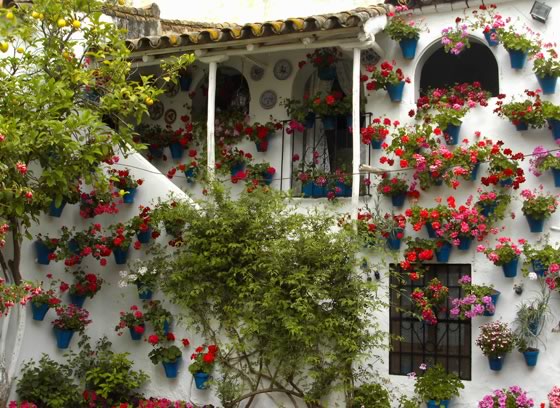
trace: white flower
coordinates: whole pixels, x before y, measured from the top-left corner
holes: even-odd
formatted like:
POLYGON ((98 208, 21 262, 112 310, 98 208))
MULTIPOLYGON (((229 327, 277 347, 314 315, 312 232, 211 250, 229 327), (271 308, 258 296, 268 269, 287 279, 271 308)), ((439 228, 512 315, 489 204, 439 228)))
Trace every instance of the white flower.
POLYGON ((138 276, 134 274, 130 274, 129 276, 128 274, 128 281, 131 282, 136 281, 138 278, 138 276))
POLYGON ((139 268, 137 272, 140 275, 142 275, 146 274, 147 270, 148 269, 144 266, 143 266, 139 268))
POLYGON ((120 280, 118 284, 119 288, 124 288, 128 286, 128 282, 124 280, 120 280))
POLYGON ((528 275, 529 279, 532 280, 537 280, 538 277, 536 273, 534 272, 530 272, 528 275))
POLYGON ((128 274, 128 272, 124 270, 123 270, 119 272, 120 277, 122 278, 126 278, 128 274))

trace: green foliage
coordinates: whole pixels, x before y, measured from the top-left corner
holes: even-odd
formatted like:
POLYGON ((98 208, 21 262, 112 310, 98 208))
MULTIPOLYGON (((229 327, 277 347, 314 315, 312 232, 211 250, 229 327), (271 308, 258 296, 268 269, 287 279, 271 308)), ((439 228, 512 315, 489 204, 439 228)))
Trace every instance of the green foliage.
POLYGON ((81 400, 81 396, 75 383, 72 378, 72 370, 68 365, 56 362, 52 360, 44 353, 38 363, 32 360, 24 364, 22 368, 22 373, 17 385, 16 391, 20 400, 34 403, 40 408, 66 408, 70 406, 77 406, 81 400))
POLYGON ((389 36, 391 38, 396 41, 399 41, 403 39, 418 39, 420 36, 421 28, 415 24, 414 20, 407 21, 401 16, 396 16, 391 18, 388 23, 384 30, 389 36))
POLYGON ((523 215, 527 215, 540 220, 548 218, 556 211, 558 205, 558 201, 555 195, 547 194, 540 195, 539 193, 527 196, 523 203, 522 208, 523 215))
POLYGON ((415 391, 420 397, 424 401, 432 400, 436 401, 449 400, 454 397, 459 395, 459 389, 463 389, 464 385, 456 374, 452 373, 448 373, 442 365, 436 363, 436 365, 429 367, 422 376, 417 377, 415 385, 415 391))
POLYGON ((160 362, 169 363, 174 362, 182 356, 181 350, 177 346, 173 345, 168 347, 160 346, 155 347, 149 354, 149 358, 154 365, 158 364, 160 362))
POLYGON ((363 384, 354 390, 354 396, 350 408, 359 408, 363 407, 374 408, 390 408, 391 406, 389 396, 389 392, 381 384, 375 383, 368 384, 363 384))
POLYGON ((543 101, 542 106, 543 116, 547 119, 553 119, 560 120, 560 106, 553 103, 549 101, 543 101))
POLYGON ((554 49, 548 49, 546 52, 550 55, 547 59, 542 52, 536 55, 535 59, 533 63, 533 70, 538 77, 542 78, 548 76, 552 77, 556 77, 560 76, 560 60, 558 59, 558 55, 554 49))
POLYGON ((513 331, 517 347, 521 353, 530 349, 535 349, 539 342, 543 342, 539 338, 546 321, 551 315, 549 304, 550 296, 550 292, 546 286, 541 284, 541 291, 538 297, 529 301, 522 302, 518 307, 516 317, 513 323, 513 331))
MULTIPOLYGON (((239 200, 234 201, 215 185, 211 199, 201 202, 198 209, 181 210, 190 224, 183 234, 183 245, 177 248, 176 256, 171 260, 170 274, 162 279, 163 290, 173 301, 182 306, 211 342, 222 341, 217 361, 225 375, 241 374, 244 391, 259 386, 257 378, 271 378, 268 373, 276 373, 273 381, 276 388, 290 390, 291 395, 309 401, 316 401, 329 392, 335 384, 349 384, 352 376, 352 364, 374 347, 386 348, 386 337, 378 327, 372 314, 382 307, 371 284, 361 280, 355 266, 357 247, 354 232, 335 229, 336 221, 332 216, 317 212, 308 215, 300 214, 288 208, 280 193, 258 191, 240 196, 239 200)), ((236 402, 250 397, 239 395, 236 402)))
POLYGON ((519 33, 519 30, 512 26, 508 26, 510 27, 502 28, 497 30, 501 41, 503 45, 506 50, 514 50, 526 52, 531 55, 532 55, 541 50, 537 43, 530 38, 525 35, 519 33))

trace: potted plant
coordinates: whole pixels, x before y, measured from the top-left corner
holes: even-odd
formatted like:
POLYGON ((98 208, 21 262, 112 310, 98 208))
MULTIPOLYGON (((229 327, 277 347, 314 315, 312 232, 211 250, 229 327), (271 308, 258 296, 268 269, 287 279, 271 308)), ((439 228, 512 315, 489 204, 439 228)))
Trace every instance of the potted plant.
POLYGON ((142 337, 145 331, 146 318, 143 312, 135 305, 133 305, 128 312, 122 311, 120 313, 120 317, 119 324, 115 328, 115 330, 119 336, 122 336, 125 328, 128 328, 132 339, 136 341, 141 340, 142 337))
POLYGON ((43 321, 46 314, 50 308, 54 308, 61 304, 61 301, 59 297, 57 297, 55 291, 52 289, 47 290, 43 290, 42 287, 37 287, 32 293, 30 299, 32 310, 32 316, 33 320, 38 321, 43 321))
POLYGON ((500 100, 496 103, 497 107, 495 111, 499 116, 508 118, 518 131, 522 131, 526 130, 530 127, 535 128, 542 128, 545 124, 545 118, 543 110, 543 105, 539 93, 534 91, 526 90, 527 99, 523 101, 515 101, 505 104, 500 100))
POLYGON ((91 323, 88 311, 72 304, 68 305, 58 305, 56 308, 57 319, 52 322, 57 341, 57 348, 64 349, 68 348, 73 335, 76 332, 82 333, 87 325, 91 323))
POLYGON ((122 223, 118 223, 110 226, 108 229, 111 234, 105 237, 107 246, 112 250, 116 264, 121 265, 126 263, 133 238, 135 234, 129 227, 122 223))
MULTIPOLYGON (((309 95, 305 95, 303 101, 298 100, 294 99, 286 98, 281 101, 280 105, 285 107, 287 115, 294 121, 300 124, 303 124, 305 128, 310 129, 314 127, 315 121, 315 113, 310 110, 309 99, 309 95)), ((293 128, 294 126, 290 126, 293 128)))
POLYGON ((529 398, 526 392, 522 390, 519 386, 512 386, 508 388, 494 390, 492 393, 487 395, 479 402, 478 407, 483 408, 505 407, 520 408, 532 408, 534 405, 533 399, 529 398))
POLYGON ((459 396, 459 390, 465 387, 457 375, 453 373, 448 373, 443 366, 437 363, 433 366, 427 368, 423 375, 416 377, 415 387, 415 393, 419 395, 422 400, 427 402, 427 408, 435 408, 448 407, 449 401, 454 397, 459 396))
POLYGON ((547 121, 549 126, 551 129, 555 140, 560 140, 560 106, 556 105, 548 101, 544 101, 542 107, 543 115, 547 121))
POLYGON ((510 25, 511 26, 499 28, 498 33, 501 41, 504 47, 508 52, 510 57, 511 68, 516 69, 523 69, 528 55, 532 55, 539 51, 539 47, 536 42, 529 38, 524 34, 520 34, 521 30, 516 29, 514 26, 510 25))
POLYGON ((276 131, 282 129, 282 124, 279 122, 268 122, 264 124, 261 124, 258 122, 254 123, 245 127, 244 132, 248 139, 254 142, 256 146, 257 152, 267 152, 270 137, 275 134, 276 131))
POLYGON ((154 366, 161 362, 164 368, 165 374, 167 378, 176 378, 178 373, 178 368, 181 362, 182 352, 175 344, 168 344, 175 340, 175 335, 170 332, 164 337, 165 341, 164 343, 156 333, 149 336, 148 341, 155 348, 149 353, 149 357, 154 366))
POLYGON ((163 129, 159 125, 155 125, 141 124, 135 129, 138 134, 138 142, 143 143, 148 147, 149 154, 148 158, 151 160, 155 158, 163 158, 163 149, 166 145, 167 142, 164 137, 163 133, 163 129))
POLYGON ((262 162, 264 163, 250 164, 247 167, 247 178, 249 187, 255 187, 260 185, 264 185, 268 186, 272 183, 274 175, 276 174, 276 169, 267 162, 262 162))
POLYGON ((59 247, 59 239, 55 238, 50 238, 48 235, 38 234, 36 240, 34 244, 36 256, 36 262, 41 265, 49 265, 51 260, 55 260, 57 257, 55 253, 59 247))
POLYGON ((553 48, 546 50, 547 56, 542 52, 540 52, 535 55, 535 59, 533 63, 533 71, 536 75, 539 84, 542 90, 544 95, 554 94, 556 86, 557 79, 560 74, 560 61, 557 53, 553 48))
POLYGON ((497 33, 498 29, 505 27, 505 22, 500 14, 496 13, 496 4, 487 5, 483 4, 473 11, 473 15, 471 19, 468 19, 469 26, 474 29, 482 29, 485 39, 490 47, 496 47, 499 43, 499 37, 497 33))
POLYGON ((104 281, 101 277, 92 273, 87 273, 79 269, 73 272, 75 279, 69 289, 71 303, 79 307, 83 307, 86 297, 93 298, 100 289, 104 281))
POLYGON ((482 325, 480 328, 480 334, 476 340, 476 344, 482 351, 485 356, 487 356, 491 370, 496 371, 500 371, 503 366, 503 362, 507 353, 511 352, 513 350, 515 343, 515 338, 513 333, 506 323, 499 321, 495 321, 482 325))
MULTIPOLYGON (((401 14, 389 13, 390 18, 384 30, 388 35, 392 39, 399 42, 403 58, 411 60, 414 59, 418 42, 422 28, 409 15, 405 17, 401 14)), ((408 7, 399 5, 395 7, 396 13, 403 13, 408 11, 408 7)))
POLYGON ((306 55, 307 61, 303 61, 299 63, 300 69, 308 62, 312 64, 318 71, 319 80, 332 80, 336 79, 336 69, 335 64, 342 58, 342 54, 337 47, 328 47, 326 48, 316 48, 313 52, 306 55))
MULTIPOLYGON (((187 180, 187 183, 191 184, 195 183, 197 179, 202 179, 204 174, 206 160, 202 157, 198 157, 198 151, 195 149, 189 149, 189 161, 187 164, 183 163, 177 166, 174 170, 179 170, 184 173, 187 180)), ((175 174, 175 171, 170 170, 168 173, 168 178, 172 178, 175 174)))
POLYGON ((405 83, 410 83, 410 78, 404 76, 401 68, 396 68, 394 62, 385 61, 380 64, 379 69, 378 69, 377 65, 369 66, 367 67, 367 71, 371 73, 371 81, 366 84, 366 88, 370 91, 375 90, 386 89, 392 102, 401 102, 405 83))
POLYGON ((556 151, 550 151, 542 146, 537 146, 533 151, 530 161, 530 170, 535 176, 540 177, 545 171, 552 170, 555 187, 560 187, 560 152, 556 151))
POLYGON ((110 179, 113 183, 115 187, 119 190, 119 195, 123 197, 123 202, 127 204, 132 204, 134 200, 138 187, 143 184, 143 179, 136 179, 131 175, 128 169, 123 170, 111 169, 109 171, 110 175, 110 179))
POLYGON ((502 187, 510 187, 514 189, 518 189, 520 185, 525 181, 524 172, 519 163, 525 156, 521 153, 514 153, 508 148, 502 148, 503 143, 499 142, 493 145, 490 152, 489 165, 488 167, 489 173, 487 177, 481 177, 482 184, 486 186, 499 184, 502 187))
POLYGON ((547 243, 543 245, 530 245, 528 242, 523 247, 523 253, 525 260, 523 267, 524 275, 528 269, 528 265, 531 264, 533 271, 539 276, 544 276, 550 265, 560 260, 560 248, 557 248, 547 243))
POLYGON ((458 55, 464 50, 470 48, 470 43, 468 37, 468 26, 465 24, 460 24, 462 20, 461 18, 457 17, 455 21, 457 26, 453 27, 448 27, 442 30, 442 35, 441 42, 444 47, 444 51, 447 53, 450 53, 454 55, 458 55))
POLYGON ((165 337, 170 331, 171 326, 172 322, 172 314, 166 309, 162 306, 161 301, 157 300, 150 300, 149 302, 145 302, 143 306, 145 311, 145 315, 146 321, 150 322, 154 328, 155 333, 161 337, 165 337))
POLYGON ((551 291, 560 291, 560 262, 553 262, 549 267, 545 274, 545 282, 551 291))
POLYGON ((548 400, 550 405, 550 408, 560 408, 560 387, 555 385, 547 395, 548 400))
POLYGON ((524 199, 522 209, 523 214, 526 216, 531 232, 540 233, 543 231, 544 223, 545 219, 549 218, 556 210, 558 205, 558 201, 557 196, 543 192, 542 184, 539 189, 534 189, 533 191, 526 189, 521 192, 521 195, 524 199))
MULTIPOLYGON (((434 149, 438 147, 438 143, 435 137, 437 134, 441 135, 439 128, 435 128, 428 124, 417 124, 413 126, 403 126, 397 127, 393 133, 391 143, 383 149, 388 153, 392 153, 399 158, 399 164, 401 168, 407 168, 418 153, 424 149, 434 149)), ((386 164, 393 165, 395 161, 383 155, 380 159, 380 164, 386 164)))
POLYGON ((426 239, 415 237, 417 238, 406 238, 406 248, 404 252, 404 260, 400 262, 400 266, 403 271, 407 272, 411 281, 417 281, 421 276, 424 270, 423 265, 425 262, 430 261, 434 258, 436 247, 436 243, 431 239, 426 239))
POLYGON ((161 258, 164 255, 157 254, 152 257, 147 259, 139 259, 129 266, 129 272, 125 271, 121 271, 122 287, 132 283, 137 287, 140 300, 150 300, 153 295, 153 291, 157 289, 159 280, 161 276, 160 272, 161 258))
POLYGON ((140 212, 139 214, 131 218, 127 225, 127 229, 134 232, 138 240, 142 244, 148 244, 152 238, 157 238, 160 234, 159 230, 152 220, 152 209, 149 207, 139 206, 140 212))
MULTIPOLYGON (((473 239, 480 242, 490 231, 488 219, 481 214, 476 206, 470 207, 470 199, 467 204, 454 208, 452 218, 446 223, 442 227, 449 239, 453 240, 453 244, 457 246, 459 250, 469 250, 473 239)), ((436 232, 436 235, 443 235, 436 232)))
POLYGON ((50 204, 48 212, 49 216, 58 218, 61 217, 64 208, 66 204, 77 204, 80 200, 81 193, 79 183, 71 183, 68 187, 68 191, 62 196, 53 198, 50 204))
POLYGON ((472 284, 471 276, 465 275, 459 278, 458 282, 461 286, 465 295, 463 298, 456 298, 452 299, 451 304, 450 315, 463 320, 467 320, 480 315, 489 316, 494 316, 496 304, 501 292, 495 290, 492 285, 478 285, 472 284))
POLYGON ((379 213, 373 213, 367 210, 359 210, 357 218, 358 222, 358 233, 363 237, 366 247, 375 248, 385 243, 392 250, 399 250, 401 246, 401 242, 403 238, 406 225, 406 218, 400 214, 385 213, 382 217, 379 213))
POLYGON ((296 168, 296 179, 302 183, 302 190, 304 197, 310 197, 317 198, 326 197, 328 192, 328 174, 314 161, 310 163, 306 163, 303 159, 296 168))
POLYGON ((499 237, 495 248, 487 247, 480 245, 477 248, 477 252, 484 253, 490 261, 494 263, 497 266, 502 266, 505 277, 512 278, 517 276, 518 261, 522 251, 522 246, 527 242, 523 239, 519 239, 516 244, 511 238, 505 237, 499 237))
POLYGON ((80 216, 85 219, 93 218, 102 214, 117 214, 119 210, 116 203, 112 200, 120 195, 109 191, 93 190, 88 193, 82 193, 80 199, 80 216))
POLYGON ((236 147, 231 148, 224 148, 220 153, 220 159, 217 164, 217 169, 223 169, 223 173, 229 171, 233 182, 236 177, 241 179, 245 178, 245 168, 248 163, 252 162, 253 156, 249 153, 239 149, 236 147))
POLYGON ((459 140, 459 135, 463 117, 467 114, 467 108, 458 106, 453 107, 439 106, 436 108, 436 112, 432 118, 434 123, 436 123, 440 129, 444 132, 445 140, 448 145, 457 145, 459 140))
POLYGON ((405 211, 405 215, 409 218, 414 230, 419 231, 425 224, 429 238, 437 238, 436 231, 440 229, 442 225, 448 222, 452 216, 451 208, 447 205, 441 204, 441 201, 435 201, 439 204, 434 207, 422 207, 418 205, 414 205, 405 211))
POLYGON ((173 199, 165 201, 159 201, 152 212, 152 218, 154 225, 163 224, 166 233, 180 240, 183 229, 186 223, 185 214, 191 208, 189 203, 178 200, 173 199))
POLYGON ((395 126, 396 128, 396 120, 393 124, 390 119, 386 118, 383 119, 379 118, 374 118, 369 126, 361 129, 361 140, 364 145, 371 145, 372 149, 380 149, 383 143, 390 132, 388 127, 395 126))
POLYGON ((514 333, 518 350, 523 353, 527 366, 532 367, 536 365, 538 357, 539 351, 537 344, 540 340, 539 338, 548 315, 550 311, 549 305, 550 293, 544 285, 539 297, 530 301, 525 301, 518 305, 516 317, 513 323, 514 329, 514 333))
POLYGON ((207 389, 207 382, 213 369, 218 351, 218 347, 215 345, 203 345, 196 348, 194 353, 190 356, 192 361, 189 367, 189 370, 194 377, 195 383, 197 389, 207 389))
POLYGON ((411 295, 411 298, 421 315, 422 320, 429 325, 435 325, 438 323, 437 314, 439 310, 445 302, 448 296, 449 289, 440 282, 438 278, 433 278, 424 289, 415 288, 411 295))
POLYGON ((391 198, 392 205, 396 207, 402 207, 404 204, 406 198, 406 194, 409 188, 408 182, 403 178, 396 175, 391 177, 388 172, 381 175, 381 180, 377 187, 378 192, 383 195, 391 198))
POLYGON ((311 111, 320 116, 325 130, 335 130, 337 123, 337 118, 344 115, 344 119, 351 110, 351 99, 346 97, 342 92, 334 91, 324 97, 320 91, 311 98, 310 107, 311 111))

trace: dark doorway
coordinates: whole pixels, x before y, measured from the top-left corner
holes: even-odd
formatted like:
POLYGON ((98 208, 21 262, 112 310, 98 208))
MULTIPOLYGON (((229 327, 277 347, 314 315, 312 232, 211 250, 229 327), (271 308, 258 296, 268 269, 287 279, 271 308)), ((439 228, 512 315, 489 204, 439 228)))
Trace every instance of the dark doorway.
POLYGON ((429 88, 439 88, 448 87, 458 83, 471 83, 476 81, 480 82, 483 89, 490 92, 493 96, 497 96, 499 92, 499 87, 498 66, 495 58, 489 48, 484 45, 477 43, 471 43, 471 47, 467 49, 457 56, 445 53, 442 46, 431 55, 422 68, 420 84, 420 95, 423 95, 429 88))

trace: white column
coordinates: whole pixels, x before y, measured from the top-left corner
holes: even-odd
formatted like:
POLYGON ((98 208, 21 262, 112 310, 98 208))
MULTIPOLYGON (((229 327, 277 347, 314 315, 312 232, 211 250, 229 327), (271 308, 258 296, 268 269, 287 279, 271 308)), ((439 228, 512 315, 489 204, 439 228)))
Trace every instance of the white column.
POLYGON ((217 66, 217 62, 214 61, 209 63, 209 79, 208 96, 207 119, 207 167, 210 180, 214 179, 215 167, 215 104, 216 86, 217 66))
POLYGON ((352 171, 353 175, 352 188, 352 203, 354 211, 356 211, 359 204, 360 180, 359 170, 361 157, 360 156, 361 145, 360 134, 360 91, 361 59, 361 50, 358 48, 353 48, 353 70, 352 109, 352 138, 353 152, 352 171))

